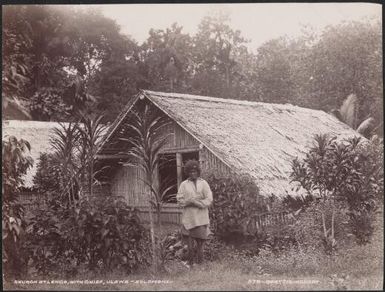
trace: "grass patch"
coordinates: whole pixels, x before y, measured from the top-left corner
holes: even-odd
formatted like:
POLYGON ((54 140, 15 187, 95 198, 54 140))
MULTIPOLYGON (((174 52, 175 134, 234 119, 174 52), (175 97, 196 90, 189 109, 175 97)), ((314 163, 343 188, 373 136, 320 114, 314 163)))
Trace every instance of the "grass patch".
POLYGON ((376 275, 343 278, 329 274, 317 274, 304 276, 299 274, 292 276, 289 272, 290 268, 287 269, 285 274, 268 274, 262 270, 256 266, 247 270, 240 266, 240 261, 236 263, 227 259, 214 262, 208 262, 200 266, 196 266, 189 270, 180 266, 171 273, 155 276, 148 272, 140 274, 127 276, 112 274, 106 275, 102 284, 70 284, 72 285, 60 284, 13 285, 7 289, 50 290, 54 289, 67 290, 125 290, 134 291, 157 290, 161 291, 172 290, 245 290, 247 291, 258 290, 342 290, 346 289, 353 290, 357 289, 370 290, 377 290, 382 288, 382 275, 379 273, 376 275), (114 283, 115 280, 124 280, 129 283, 114 283), (156 283, 156 281, 163 281, 163 283, 156 283))
MULTIPOLYGON (((143 270, 131 275, 112 273, 95 275, 85 270, 73 280, 99 280, 103 282, 96 284, 85 283, 79 284, 25 284, 4 283, 4 289, 9 290, 98 290, 121 290, 136 291, 157 290, 161 291, 172 290, 233 290, 238 291, 269 290, 273 291, 278 290, 377 290, 383 289, 383 238, 381 229, 373 238, 371 243, 363 246, 354 246, 344 250, 340 249, 339 253, 333 256, 327 256, 319 252, 305 252, 290 250, 282 253, 278 256, 268 253, 262 253, 256 257, 247 257, 234 250, 222 256, 219 260, 202 264, 189 269, 178 260, 167 263, 167 273, 155 275, 149 270, 143 270)), ((41 277, 36 277, 28 280, 48 280, 41 277)))
POLYGON ((67 290, 125 290, 134 291, 157 290, 161 291, 172 290, 251 290, 354 290, 377 290, 382 289, 382 253, 363 246, 334 257, 323 258, 308 254, 288 253, 279 257, 267 256, 245 259, 240 257, 230 256, 214 262, 207 262, 202 265, 187 269, 181 262, 175 261, 168 263, 168 272, 160 275, 154 275, 148 270, 129 276, 114 273, 96 276, 86 273, 71 280, 103 280, 101 284, 63 284, 5 285, 6 289, 50 290, 54 289, 67 290), (127 281, 121 284, 117 281, 127 281))

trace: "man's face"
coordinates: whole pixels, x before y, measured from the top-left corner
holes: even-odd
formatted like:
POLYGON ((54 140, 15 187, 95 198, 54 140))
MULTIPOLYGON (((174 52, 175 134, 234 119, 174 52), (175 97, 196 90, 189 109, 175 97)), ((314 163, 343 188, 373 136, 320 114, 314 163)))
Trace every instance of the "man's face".
POLYGON ((196 170, 191 170, 189 173, 189 178, 192 180, 196 180, 198 177, 198 171, 196 170))

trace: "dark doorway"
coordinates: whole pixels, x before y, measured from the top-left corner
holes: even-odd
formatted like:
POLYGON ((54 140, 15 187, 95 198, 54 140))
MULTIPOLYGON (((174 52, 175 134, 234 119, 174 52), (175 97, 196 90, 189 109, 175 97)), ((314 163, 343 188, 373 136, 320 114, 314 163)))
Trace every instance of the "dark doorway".
POLYGON ((170 187, 171 187, 166 193, 163 198, 163 202, 172 203, 176 203, 177 185, 177 175, 176 154, 174 153, 172 154, 161 154, 159 161, 159 180, 161 192, 162 191, 170 187))

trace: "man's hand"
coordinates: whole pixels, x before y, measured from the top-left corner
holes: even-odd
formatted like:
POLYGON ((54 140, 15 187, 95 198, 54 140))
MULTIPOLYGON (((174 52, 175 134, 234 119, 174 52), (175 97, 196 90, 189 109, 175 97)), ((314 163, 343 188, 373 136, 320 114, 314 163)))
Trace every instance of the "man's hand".
POLYGON ((186 199, 185 204, 187 206, 194 206, 198 208, 204 208, 204 205, 200 202, 197 200, 193 198, 189 198, 191 199, 186 199))
POLYGON ((205 207, 199 200, 193 199, 193 202, 192 202, 194 206, 201 209, 205 208, 205 207))
POLYGON ((187 198, 189 199, 185 199, 184 204, 186 207, 189 206, 194 205, 193 201, 195 200, 191 198, 187 198))

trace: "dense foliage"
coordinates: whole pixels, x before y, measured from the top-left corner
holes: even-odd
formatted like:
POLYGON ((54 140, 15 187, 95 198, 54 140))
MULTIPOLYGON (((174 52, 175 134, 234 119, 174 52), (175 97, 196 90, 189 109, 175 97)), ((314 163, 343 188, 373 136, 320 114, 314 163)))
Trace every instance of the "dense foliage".
POLYGON ((36 174, 33 179, 34 185, 39 193, 43 195, 52 194, 60 189, 60 180, 61 174, 60 163, 55 155, 46 153, 41 153, 39 157, 39 161, 37 165, 37 170, 36 174))
POLYGON ((22 139, 18 139, 13 136, 3 138, 2 143, 2 155, 3 159, 2 164, 2 241, 3 239, 2 260, 3 266, 7 274, 11 276, 20 275, 23 271, 24 267, 22 252, 20 245, 21 237, 23 236, 25 224, 24 217, 24 209, 22 205, 18 200, 20 189, 23 185, 23 181, 22 176, 25 175, 27 170, 33 165, 33 159, 29 156, 30 146, 28 142, 22 139))
POLYGON ((41 120, 58 120, 72 118, 75 109, 80 108, 86 104, 96 112, 106 111, 106 120, 114 120, 129 97, 141 89, 148 89, 208 95, 219 97, 283 103, 289 102, 297 105, 329 111, 339 109, 346 97, 351 94, 357 95, 357 126, 370 116, 377 127, 377 134, 382 134, 380 123, 382 119, 382 50, 380 22, 371 19, 360 22, 349 22, 327 27, 319 35, 307 27, 299 38, 292 39, 281 37, 267 41, 254 52, 248 48, 247 41, 240 31, 231 28, 228 17, 221 15, 212 15, 204 17, 198 27, 197 34, 191 35, 183 32, 183 28, 177 23, 166 29, 150 29, 148 39, 141 45, 121 33, 118 25, 95 10, 81 10, 68 7, 38 6, 17 6, 4 8, 3 27, 5 36, 3 40, 3 81, 6 97, 16 97, 27 102, 34 119, 41 120))
POLYGON ((249 223, 254 219, 256 215, 267 211, 266 202, 259 194, 259 190, 253 179, 247 175, 239 176, 234 174, 228 175, 222 175, 208 174, 207 180, 212 190, 214 199, 210 214, 211 216, 211 223, 214 233, 220 238, 224 240, 229 241, 237 239, 241 240, 246 237, 254 235, 255 230, 248 230, 249 223))
POLYGON ((292 178, 305 191, 317 199, 316 205, 322 218, 321 228, 323 228, 324 237, 334 241, 335 232, 335 226, 339 226, 343 222, 337 222, 335 216, 337 210, 348 215, 352 231, 360 244, 368 241, 372 232, 375 213, 381 206, 383 201, 383 151, 382 140, 375 137, 369 141, 362 141, 358 138, 353 138, 340 142, 326 135, 321 135, 315 137, 315 145, 309 150, 304 161, 294 160, 292 178), (332 209, 331 217, 325 214, 332 209), (331 223, 326 223, 326 218, 331 218, 331 223))
POLYGON ((25 248, 36 273, 46 275, 57 273, 57 276, 73 276, 79 272, 82 267, 95 271, 121 270, 130 273, 142 266, 148 264, 150 259, 148 234, 139 221, 136 209, 130 207, 122 200, 110 198, 88 200, 80 200, 77 206, 71 208, 63 207, 59 200, 51 200, 49 210, 38 210, 28 225, 25 244, 25 248))
MULTIPOLYGON (((42 5, 11 5, 4 9, 3 26, 8 37, 3 39, 4 68, 3 81, 5 85, 5 96, 25 101, 30 110, 33 119, 40 120, 69 120, 78 109, 84 107, 88 101, 96 110, 101 102, 96 98, 100 92, 98 85, 101 79, 96 77, 100 67, 104 68, 104 61, 111 63, 112 59, 124 62, 125 58, 133 54, 133 42, 119 33, 119 28, 114 22, 93 10, 85 12, 77 9, 42 5)), ((108 100, 114 96, 108 95, 108 100)))
POLYGON ((43 275, 65 275, 69 277, 87 269, 95 273, 100 272, 105 272, 115 269, 129 273, 150 262, 151 258, 148 233, 139 220, 137 210, 127 205, 125 200, 107 195, 93 196, 93 186, 96 182, 93 158, 104 129, 101 123, 102 116, 94 117, 89 117, 83 114, 79 123, 60 124, 59 128, 55 128, 49 142, 55 152, 48 154, 41 154, 34 182, 37 189, 41 195, 46 195, 46 208, 40 210, 34 210, 34 216, 29 220, 25 238, 22 242, 24 254, 23 258, 28 262, 32 272, 43 275))
POLYGON ((250 255, 259 254, 261 250, 267 250, 276 253, 293 248, 306 251, 333 253, 352 245, 355 241, 361 244, 370 242, 377 215, 377 211, 381 211, 383 188, 383 156, 382 140, 376 137, 368 141, 364 141, 359 138, 355 138, 339 141, 326 135, 316 136, 314 145, 309 151, 304 160, 294 160, 292 178, 297 183, 298 191, 305 190, 302 197, 287 197, 282 200, 263 199, 258 196, 258 189, 253 180, 247 177, 208 175, 208 181, 214 193, 214 202, 211 212, 213 230, 220 239, 237 244, 239 248, 243 249, 250 255), (268 211, 269 207, 274 211, 285 210, 290 212, 291 221, 283 226, 275 225, 257 230, 252 229, 250 223, 256 215, 260 215, 268 211))
POLYGON ((268 250, 272 252, 277 253, 297 245, 296 239, 293 234, 293 230, 290 225, 273 224, 267 227, 257 228, 255 222, 259 216, 273 212, 280 212, 288 209, 279 199, 273 196, 267 198, 263 197, 259 194, 259 190, 254 179, 247 175, 242 175, 230 174, 226 175, 208 174, 207 179, 213 192, 214 201, 210 211, 211 220, 210 224, 215 236, 211 244, 218 245, 229 244, 242 251, 249 256, 254 256, 259 254, 261 250, 268 250))
POLYGON ((352 229, 349 223, 349 217, 343 204, 337 204, 334 202, 321 203, 318 201, 313 201, 298 215, 295 222, 289 227, 291 235, 294 238, 296 246, 303 251, 308 251, 312 252, 319 251, 329 254, 342 250, 350 246, 354 243, 354 237, 352 233, 352 229), (330 241, 331 233, 333 228, 333 237, 330 241), (327 231, 325 236, 324 223, 327 231), (323 217, 329 219, 324 221, 323 217), (329 220, 333 217, 333 221, 329 220))

